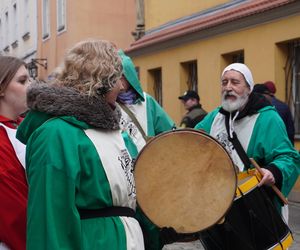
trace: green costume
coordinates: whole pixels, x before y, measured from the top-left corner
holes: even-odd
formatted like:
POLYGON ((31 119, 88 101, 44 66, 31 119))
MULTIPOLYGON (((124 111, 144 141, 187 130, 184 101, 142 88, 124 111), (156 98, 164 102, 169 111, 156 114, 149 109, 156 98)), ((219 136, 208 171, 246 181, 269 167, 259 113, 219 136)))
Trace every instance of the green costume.
POLYGON ((143 234, 138 221, 131 216, 114 216, 80 219, 82 208, 91 210, 109 208, 119 206, 136 210, 136 196, 133 172, 132 159, 125 146, 132 143, 126 135, 119 130, 119 120, 120 114, 118 108, 114 110, 101 98, 83 96, 74 90, 68 88, 43 85, 38 85, 30 89, 28 96, 30 111, 19 128, 17 134, 18 139, 27 145, 27 153, 26 158, 28 182, 30 186, 28 208, 27 241, 27 250, 52 249, 88 250, 111 249, 134 249, 139 250, 144 248, 143 234))
MULTIPOLYGON (((276 183, 284 195, 288 196, 298 177, 300 166, 300 160, 299 153, 294 149, 289 140, 286 131, 283 121, 273 107, 269 104, 265 104, 263 99, 253 93, 249 96, 249 100, 243 111, 239 113, 236 119, 232 120, 232 124, 231 128, 235 131, 240 142, 249 158, 254 158, 259 165, 264 167, 271 171, 275 177, 276 183)), ((217 139, 227 150, 231 156, 235 164, 242 172, 245 168, 232 144, 228 139, 228 135, 225 126, 225 117, 230 114, 219 107, 206 116, 203 121, 196 125, 195 129, 202 129, 217 139)))
MULTIPOLYGON (((134 65, 131 59, 122 52, 124 51, 119 51, 119 55, 121 56, 123 69, 123 74, 130 85, 132 89, 134 89, 136 95, 132 103, 132 104, 125 103, 124 105, 126 105, 134 115, 138 121, 147 136, 154 136, 166 131, 170 130, 175 127, 175 124, 169 116, 157 102, 153 97, 146 93, 142 90, 140 82, 137 76, 136 70, 134 65)), ((140 131, 127 113, 122 109, 122 116, 120 121, 120 125, 121 129, 126 130, 137 147, 139 152, 146 143, 140 131)), ((117 102, 120 102, 119 98, 117 102)))

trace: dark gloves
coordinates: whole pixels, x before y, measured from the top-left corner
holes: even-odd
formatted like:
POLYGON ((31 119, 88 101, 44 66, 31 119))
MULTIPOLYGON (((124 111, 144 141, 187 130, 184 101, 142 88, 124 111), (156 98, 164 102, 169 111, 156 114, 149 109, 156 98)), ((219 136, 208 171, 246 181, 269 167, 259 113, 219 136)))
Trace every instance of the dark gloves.
POLYGON ((170 227, 164 227, 160 229, 160 237, 162 246, 166 244, 170 244, 176 242, 187 242, 197 240, 199 239, 199 237, 198 233, 177 233, 174 228, 170 227))
POLYGON ((170 227, 164 227, 160 229, 160 237, 162 245, 170 244, 177 241, 178 235, 174 228, 170 227))

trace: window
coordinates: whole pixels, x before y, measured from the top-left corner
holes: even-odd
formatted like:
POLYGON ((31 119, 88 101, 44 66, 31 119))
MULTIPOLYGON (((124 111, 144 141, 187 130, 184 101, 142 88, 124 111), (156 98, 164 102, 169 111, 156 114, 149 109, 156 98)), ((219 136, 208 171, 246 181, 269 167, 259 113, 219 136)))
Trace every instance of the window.
POLYGON ((48 38, 50 34, 50 15, 49 4, 49 0, 43 0, 42 9, 42 25, 43 31, 42 29, 43 39, 44 39, 48 38))
POLYGON ((64 0, 57 0, 57 31, 60 32, 64 30, 65 30, 66 26, 66 1, 64 0))
POLYGON ((158 103, 162 106, 162 73, 161 68, 155 68, 157 69, 153 69, 149 70, 149 75, 150 79, 149 83, 152 85, 152 89, 149 90, 150 94, 152 94, 158 103))
POLYGON ((137 73, 137 77, 140 81, 140 68, 139 67, 135 67, 136 73, 137 73))
POLYGON ((4 45, 3 42, 3 29, 2 31, 3 28, 2 23, 2 19, 0 19, 0 52, 2 50, 4 45))
POLYGON ((28 35, 30 30, 30 19, 29 4, 29 0, 25 0, 24 3, 24 31, 23 38, 27 36, 25 35, 28 35))
POLYGON ((288 102, 294 118, 295 132, 298 138, 300 134, 300 40, 296 41, 290 42, 288 45, 288 55, 287 64, 285 68, 285 73, 287 85, 289 86, 289 93, 287 93, 288 98, 288 102))
POLYGON ((225 64, 226 66, 232 63, 244 63, 244 51, 242 50, 238 51, 237 51, 224 54, 222 56, 225 61, 225 64))
POLYGON ((181 64, 183 71, 182 78, 181 78, 184 84, 183 85, 184 91, 187 90, 193 90, 197 92, 198 92, 198 80, 197 65, 197 61, 195 60, 193 61, 192 61, 181 63, 181 64))
POLYGON ((238 52, 240 53, 233 54, 232 57, 232 63, 244 63, 244 53, 242 52, 238 52))
POLYGON ((3 32, 4 38, 4 49, 5 51, 9 51, 9 18, 8 11, 6 11, 5 14, 4 30, 4 34, 3 32))
POLYGON ((17 9, 17 5, 16 2, 13 6, 13 19, 12 17, 13 25, 13 31, 12 35, 13 35, 12 47, 15 48, 17 44, 18 30, 18 20, 17 9))

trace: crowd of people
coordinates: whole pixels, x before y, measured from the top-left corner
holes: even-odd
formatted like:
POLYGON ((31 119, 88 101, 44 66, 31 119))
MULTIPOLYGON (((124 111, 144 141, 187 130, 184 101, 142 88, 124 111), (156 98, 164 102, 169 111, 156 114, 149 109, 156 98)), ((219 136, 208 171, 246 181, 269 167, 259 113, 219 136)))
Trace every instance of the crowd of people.
MULTIPOLYGON (((109 41, 92 39, 79 42, 67 51, 59 70, 45 83, 31 83, 25 62, 15 57, 0 56, 0 199, 0 249, 22 250, 53 249, 139 249, 160 249, 166 244, 183 238, 171 228, 158 228, 140 209, 137 202, 134 174, 134 161, 149 139, 164 132, 176 129, 176 124, 152 96, 143 91, 131 58, 109 41)), ((300 167, 300 156, 293 146, 294 129, 290 113, 283 115, 284 105, 275 96, 275 85, 267 81, 263 86, 255 85, 251 71, 245 64, 235 63, 226 67, 222 73, 220 83, 222 99, 221 106, 208 113, 203 109, 197 92, 189 90, 179 97, 187 111, 177 128, 192 128, 203 131, 215 139, 227 150, 238 172, 244 172, 254 168, 249 159, 253 158, 261 167, 262 178, 257 186, 262 187, 276 186, 286 198, 298 178, 300 167)), ((267 188, 268 196, 279 212, 282 205, 275 195, 267 188)), ((214 249, 205 233, 200 233, 199 237, 207 249, 214 249)), ((227 249, 236 249, 226 241, 227 249)))

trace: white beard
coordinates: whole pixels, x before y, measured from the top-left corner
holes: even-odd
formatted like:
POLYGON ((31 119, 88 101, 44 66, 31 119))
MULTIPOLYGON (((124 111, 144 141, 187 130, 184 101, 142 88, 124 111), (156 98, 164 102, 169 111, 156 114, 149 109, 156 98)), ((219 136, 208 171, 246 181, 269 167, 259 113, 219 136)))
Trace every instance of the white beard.
POLYGON ((232 91, 228 92, 224 92, 222 95, 222 108, 225 110, 229 112, 233 112, 234 111, 239 110, 244 107, 247 102, 249 98, 249 92, 247 91, 241 96, 238 95, 232 91), (225 97, 227 94, 234 95, 237 99, 233 101, 229 99, 225 99, 225 97))

